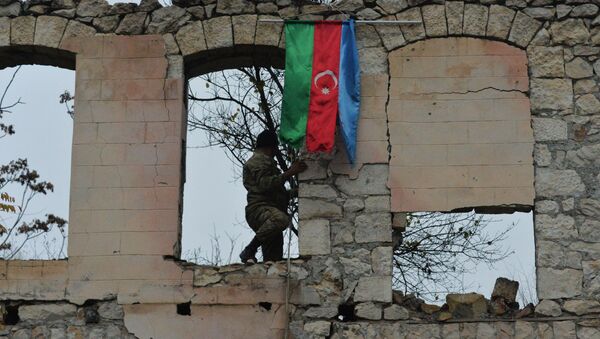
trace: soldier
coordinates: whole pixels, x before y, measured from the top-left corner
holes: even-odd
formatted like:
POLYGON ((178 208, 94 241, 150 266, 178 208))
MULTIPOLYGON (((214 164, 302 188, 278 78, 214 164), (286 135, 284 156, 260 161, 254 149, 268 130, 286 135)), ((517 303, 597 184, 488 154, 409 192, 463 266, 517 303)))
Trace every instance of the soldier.
POLYGON ((307 166, 304 162, 294 162, 286 172, 282 173, 278 168, 274 158, 278 148, 278 142, 277 135, 273 132, 266 130, 258 135, 255 147, 255 152, 243 167, 243 183, 247 191, 247 205, 245 211, 247 222, 256 234, 252 241, 240 254, 240 258, 243 263, 251 264, 256 262, 255 256, 259 246, 261 247, 264 261, 275 261, 282 260, 283 252, 283 231, 289 226, 290 218, 287 213, 290 196, 284 185, 288 179, 306 170, 307 166))

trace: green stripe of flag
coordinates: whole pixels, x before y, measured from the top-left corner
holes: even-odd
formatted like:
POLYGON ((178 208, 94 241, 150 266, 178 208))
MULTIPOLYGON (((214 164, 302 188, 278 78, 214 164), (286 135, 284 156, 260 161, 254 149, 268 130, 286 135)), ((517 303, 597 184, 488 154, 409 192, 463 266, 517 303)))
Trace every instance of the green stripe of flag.
POLYGON ((301 148, 304 143, 309 108, 312 73, 314 33, 314 25, 309 23, 289 23, 285 25, 286 41, 286 59, 284 95, 283 100, 280 133, 280 137, 283 142, 295 148, 301 148))

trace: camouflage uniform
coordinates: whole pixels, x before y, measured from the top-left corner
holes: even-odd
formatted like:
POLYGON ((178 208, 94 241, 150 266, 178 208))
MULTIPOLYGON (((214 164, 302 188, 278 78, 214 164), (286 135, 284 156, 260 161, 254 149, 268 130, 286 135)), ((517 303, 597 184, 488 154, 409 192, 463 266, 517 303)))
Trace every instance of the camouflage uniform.
POLYGON ((247 194, 246 219, 249 225, 255 232, 260 243, 265 261, 274 261, 281 260, 283 255, 283 232, 287 227, 290 221, 289 217, 286 212, 290 198, 289 193, 284 186, 285 180, 272 157, 256 151, 243 167, 243 183, 248 192, 247 194))

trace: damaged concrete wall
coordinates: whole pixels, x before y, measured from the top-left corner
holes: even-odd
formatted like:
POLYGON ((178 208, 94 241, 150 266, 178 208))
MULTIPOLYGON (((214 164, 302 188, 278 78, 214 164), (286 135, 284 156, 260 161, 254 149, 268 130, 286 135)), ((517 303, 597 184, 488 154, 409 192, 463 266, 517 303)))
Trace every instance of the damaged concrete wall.
MULTIPOLYGON (((518 1, 418 1, 356 0, 340 1, 335 9, 320 5, 277 0, 256 2, 240 0, 174 1, 175 6, 163 8, 155 1, 110 6, 101 0, 64 1, 46 0, 32 2, 0 1, 0 68, 26 63, 41 63, 76 69, 77 75, 68 260, 53 262, 0 262, 0 281, 3 304, 18 309, 32 303, 55 310, 58 303, 68 309, 57 328, 67 331, 72 314, 101 300, 114 300, 125 309, 122 317, 107 322, 87 320, 77 323, 81 336, 96 333, 158 337, 179 331, 182 337, 198 331, 252 337, 281 337, 288 319, 295 338, 517 337, 595 338, 600 335, 599 237, 600 213, 598 132, 600 109, 598 82, 600 33, 597 4, 576 2, 518 1), (182 175, 186 121, 184 92, 186 78, 210 71, 258 63, 282 66, 284 43, 282 25, 259 22, 259 18, 340 19, 340 11, 354 14, 361 19, 422 19, 422 24, 403 26, 358 25, 357 30, 362 76, 362 102, 357 167, 350 166, 341 146, 335 154, 310 160, 310 169, 300 177, 300 251, 303 259, 293 262, 290 315, 285 317, 285 266, 204 268, 173 260, 179 254, 182 175), (522 318, 454 319, 442 324, 392 293, 391 274, 393 213, 417 210, 447 210, 464 207, 528 206, 534 203, 539 310, 522 318), (415 178, 395 179, 408 172, 405 163, 418 164, 415 153, 405 151, 410 130, 399 125, 413 114, 427 124, 430 110, 408 107, 399 90, 414 78, 408 93, 426 96, 439 89, 425 87, 427 78, 438 70, 452 78, 450 92, 476 91, 485 104, 476 107, 468 94, 458 94, 463 101, 456 111, 480 113, 479 119, 468 120, 476 139, 467 146, 486 148, 490 137, 501 137, 500 145, 519 144, 493 159, 514 167, 501 182, 501 189, 514 189, 500 198, 483 194, 469 200, 463 194, 447 195, 443 204, 432 204, 437 195, 418 201, 398 194, 415 178), (515 115, 485 130, 487 106, 497 107, 497 91, 519 102, 504 113, 515 115), (477 81, 475 73, 498 71, 497 78, 465 88, 465 74, 477 81), (444 61, 428 63, 414 52, 433 48, 444 61), (463 61, 475 54, 478 58, 453 69, 448 54, 459 55, 463 61), (405 67, 407 56, 419 65, 405 67), (501 59, 490 51, 506 50, 501 59), (178 306, 189 310, 191 315, 178 313, 178 306), (531 142, 535 172, 531 173, 531 142), (240 323, 232 325, 232 313, 240 323), (98 330, 96 324, 112 325, 98 330)), ((1 334, 16 337, 53 329, 34 329, 46 320, 46 310, 11 326, 1 334)), ((479 166, 484 159, 469 153, 465 166, 479 166)), ((431 150, 419 151, 430 159, 440 158, 431 150)), ((427 189, 449 189, 447 181, 432 186, 427 189)), ((489 174, 486 186, 498 179, 489 174)))

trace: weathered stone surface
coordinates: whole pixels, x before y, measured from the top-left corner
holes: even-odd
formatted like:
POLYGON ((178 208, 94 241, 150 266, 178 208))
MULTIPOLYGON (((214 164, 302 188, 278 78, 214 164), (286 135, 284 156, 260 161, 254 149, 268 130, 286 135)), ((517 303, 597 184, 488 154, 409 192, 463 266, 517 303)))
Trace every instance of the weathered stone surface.
MULTIPOLYGON (((371 32, 369 36, 365 36, 366 39, 371 40, 363 45, 366 47, 375 47, 379 46, 378 41, 378 37, 380 37, 384 47, 389 51, 406 44, 406 41, 401 31, 400 26, 392 25, 376 25, 375 28, 377 32, 371 32)), ((394 17, 382 18, 385 20, 394 20, 394 17)), ((364 29, 362 33, 366 33, 364 29)))
POLYGON ((362 60, 360 64, 361 72, 366 75, 374 75, 383 74, 387 69, 388 65, 387 56, 387 51, 383 48, 367 48, 359 50, 359 56, 360 60, 362 60))
POLYGON ((216 269, 207 267, 199 267, 194 270, 194 276, 193 285, 197 287, 202 287, 210 285, 221 281, 222 277, 216 269))
POLYGON ((528 53, 529 69, 533 77, 560 77, 564 76, 564 64, 563 49, 560 47, 555 47, 535 46, 528 49, 528 53))
POLYGON ((600 101, 592 94, 586 94, 581 96, 577 99, 575 103, 576 113, 582 115, 591 115, 600 113, 600 101))
POLYGON ((585 186, 576 171, 572 170, 557 170, 540 168, 536 170, 535 185, 536 191, 539 197, 568 196, 577 196, 585 191, 585 186))
POLYGON ((405 230, 408 223, 407 217, 407 213, 393 213, 392 223, 392 227, 394 230, 403 231, 405 230))
POLYGON ((408 7, 407 1, 405 0, 378 0, 377 5, 383 9, 386 13, 390 14, 394 14, 408 7))
MULTIPOLYGON (((368 47, 382 47, 382 42, 378 35, 378 32, 374 26, 370 25, 357 25, 355 29, 356 29, 356 42, 358 50, 368 47)), ((398 27, 397 34, 402 34, 398 27)))
POLYGON ((536 144, 534 147, 534 162, 537 166, 541 167, 545 167, 550 165, 552 161, 552 155, 550 151, 549 150, 547 145, 540 144, 536 144))
POLYGON ((600 202, 599 200, 591 199, 582 199, 579 203, 579 208, 582 214, 588 216, 592 217, 596 217, 600 216, 600 202))
POLYGON ((387 320, 402 320, 409 319, 410 315, 408 310, 405 308, 401 306, 397 305, 393 305, 389 306, 384 309, 384 319, 387 320))
POLYGON ((492 294, 492 298, 493 300, 497 298, 503 298, 507 302, 515 302, 519 286, 519 282, 517 281, 510 280, 506 278, 501 277, 496 280, 492 294))
POLYGON ((496 336, 496 329, 491 324, 485 323, 484 323, 483 322, 478 324, 477 329, 477 338, 495 338, 496 336))
POLYGON ((199 21, 194 23, 186 25, 180 29, 177 33, 175 37, 183 55, 185 56, 205 50, 206 50, 206 43, 204 37, 204 33, 203 29, 202 22, 199 21))
POLYGON ((244 0, 221 0, 217 2, 216 12, 222 14, 240 14, 255 13, 255 6, 252 1, 244 0))
POLYGON ((150 23, 145 31, 149 34, 155 34, 174 33, 188 21, 192 17, 184 9, 176 6, 169 6, 154 11, 151 16, 150 23))
POLYGON ((331 325, 330 322, 326 321, 314 321, 312 322, 308 322, 304 324, 304 331, 311 334, 315 336, 329 336, 330 334, 331 325))
POLYGON ((278 12, 278 6, 272 3, 260 3, 256 5, 256 10, 258 13, 265 14, 274 14, 278 12))
POLYGON ((599 157, 600 153, 600 144, 598 145, 588 145, 582 146, 579 150, 573 151, 567 151, 567 159, 571 161, 578 166, 588 166, 593 164, 597 166, 600 165, 599 157))
POLYGON ((425 29, 427 36, 432 37, 437 37, 446 36, 448 33, 446 21, 445 10, 445 5, 428 5, 421 8, 425 29))
POLYGON ((25 305, 19 307, 19 317, 21 321, 44 322, 50 322, 67 318, 75 317, 77 309, 75 305, 64 303, 58 303, 56 304, 47 304, 25 305))
POLYGON ((19 2, 15 2, 5 6, 0 6, 0 17, 15 17, 20 15, 22 9, 21 5, 19 2))
POLYGON ((573 99, 572 81, 568 79, 537 79, 535 78, 530 80, 531 92, 530 98, 533 111, 546 109, 553 110, 558 110, 571 108, 573 99))
POLYGON ((328 220, 317 219, 311 220, 301 221, 299 228, 300 237, 299 238, 299 250, 301 255, 322 255, 331 253, 330 244, 331 244, 330 235, 330 225, 328 220))
POLYGON ((355 290, 354 301, 359 302, 375 301, 382 302, 391 302, 392 298, 391 276, 384 276, 382 277, 361 277, 359 280, 355 290))
POLYGON ((559 304, 551 300, 546 299, 544 300, 543 300, 537 305, 535 309, 535 313, 544 316, 556 317, 562 314, 561 308, 559 304))
POLYGON ((381 17, 381 14, 374 10, 370 8, 366 8, 357 12, 357 18, 360 18, 366 20, 373 20, 377 19, 381 17))
POLYGON ((23 17, 18 17, 11 20, 11 44, 15 45, 32 45, 34 40, 35 24, 36 20, 35 17, 27 16, 21 16, 23 17))
MULTIPOLYGON (((174 35, 169 33, 163 35, 163 38, 165 42, 165 47, 169 60, 169 64, 171 64, 171 61, 175 61, 175 58, 183 58, 179 55, 180 53, 179 46, 178 46, 174 36, 172 36, 174 35)), ((183 67, 180 72, 183 73, 183 67)), ((169 78, 171 78, 170 75, 169 78)))
MULTIPOLYGON (((574 87, 574 93, 578 95, 582 94, 586 94, 600 91, 598 85, 594 80, 590 79, 583 79, 575 82, 574 87)), ((594 66, 595 69, 597 74, 600 74, 600 68, 596 68, 600 66, 600 62, 596 62, 594 66)))
POLYGON ((130 35, 141 34, 144 28, 144 23, 146 19, 147 15, 145 12, 136 12, 138 13, 133 13, 125 15, 123 19, 117 28, 115 33, 120 34, 130 35))
POLYGON ((528 7, 523 10, 524 13, 536 19, 544 19, 546 20, 552 18, 555 14, 556 10, 552 7, 528 7))
POLYGON ((530 43, 530 46, 546 46, 551 45, 551 41, 549 32, 546 28, 542 27, 536 34, 530 43))
MULTIPOLYGON (((419 24, 403 25, 401 28, 403 36, 406 41, 413 41, 423 39, 426 35, 423 23, 419 24)), ((422 21, 422 18, 420 8, 411 8, 400 13, 396 15, 398 20, 415 20, 422 21)), ((382 35, 382 39, 384 39, 384 45, 386 41, 382 35)), ((381 28, 377 27, 378 31, 381 28)))
POLYGON ((234 34, 234 42, 236 45, 247 44, 254 44, 254 37, 256 29, 257 17, 256 15, 241 15, 232 17, 232 22, 234 34))
POLYGON ((578 226, 579 231, 579 236, 583 239, 590 241, 596 241, 600 242, 600 221, 596 220, 588 219, 578 226))
POLYGON ((554 214, 558 213, 559 209, 559 205, 555 201, 549 200, 540 200, 542 201, 537 201, 535 204, 535 209, 536 213, 545 214, 554 214))
POLYGON ((392 258, 393 252, 392 247, 377 247, 371 251, 371 264, 374 274, 379 275, 392 275, 392 258))
POLYGON ((335 182, 338 189, 344 193, 350 195, 384 195, 389 194, 389 189, 387 188, 388 172, 389 170, 387 165, 364 165, 361 170, 357 179, 350 179, 345 176, 338 177, 335 182))
POLYGON ((265 15, 260 15, 258 19, 256 31, 255 42, 256 45, 275 46, 279 46, 280 38, 282 35, 283 25, 270 23, 260 22, 261 19, 277 19, 277 17, 265 15))
POLYGON ((590 34, 587 28, 581 19, 569 19, 562 21, 558 21, 551 24, 550 28, 550 32, 552 36, 552 41, 557 44, 565 44, 571 46, 582 43, 584 43, 589 39, 590 34))
POLYGON ((391 223, 391 213, 372 213, 368 214, 364 213, 356 217, 355 222, 356 229, 355 234, 355 239, 357 243, 374 242, 391 242, 392 238, 391 223))
MULTIPOLYGON (((92 21, 93 26, 100 32, 103 33, 113 32, 117 27, 119 23, 119 16, 117 15, 113 15, 109 16, 105 16, 96 18, 92 21)), ((143 29, 143 24, 142 27, 142 31, 143 29)))
POLYGON ((574 322, 570 321, 559 321, 553 323, 554 338, 576 338, 576 327, 574 322))
POLYGON ((335 203, 311 199, 301 198, 299 205, 299 215, 301 219, 323 218, 327 218, 342 217, 342 210, 340 206, 335 203))
POLYGON ((517 320, 515 324, 515 339, 524 339, 535 338, 534 329, 532 323, 517 320))
POLYGON ((77 15, 81 17, 97 17, 107 13, 110 7, 106 0, 82 0, 77 7, 77 15))
POLYGON ((580 339, 593 339, 600 338, 600 329, 591 327, 579 327, 577 330, 577 338, 580 339))
POLYGON ((538 297, 541 299, 547 299, 570 298, 580 295, 582 291, 582 278, 583 274, 581 270, 567 269, 562 269, 562 270, 547 268, 538 268, 537 283, 538 297))
POLYGON ((593 17, 598 14, 598 10, 599 10, 597 5, 590 3, 587 4, 585 4, 574 7, 570 13, 571 18, 572 17, 593 17))
POLYGON ((477 318, 481 317, 487 313, 487 303, 483 295, 475 293, 470 293, 466 294, 448 294, 446 297, 446 302, 449 308, 449 312, 453 315, 454 318, 477 318))
POLYGON ((489 19, 487 24, 487 28, 486 32, 487 36, 496 37, 502 39, 506 39, 510 31, 512 22, 515 15, 515 11, 511 9, 504 6, 492 5, 489 10, 489 19))
POLYGON ((567 122, 563 120, 556 119, 550 118, 533 118, 532 123, 535 141, 553 141, 566 140, 568 137, 568 131, 567 122))
POLYGON ((349 199, 344 203, 343 208, 345 212, 349 212, 351 213, 363 210, 365 207, 363 200, 359 199, 349 199))
POLYGON ((372 302, 368 302, 364 303, 359 303, 355 308, 355 315, 360 318, 372 320, 380 320, 382 316, 382 311, 381 306, 376 304, 372 302))
POLYGON ((48 16, 41 16, 37 18, 34 42, 35 45, 46 46, 46 47, 57 48, 61 42, 62 36, 67 24, 68 20, 60 17, 48 16))
POLYGON ((0 17, 0 47, 7 46, 11 45, 10 44, 10 19, 8 18, 0 17))
POLYGON ((308 197, 312 197, 330 199, 337 197, 337 193, 331 186, 322 184, 302 184, 299 188, 299 197, 303 198, 308 197))
POLYGON ((481 5, 468 3, 464 5, 464 13, 463 32, 465 35, 480 36, 485 36, 486 32, 486 26, 488 19, 488 7, 481 5))
POLYGON ((338 307, 334 306, 324 306, 320 307, 312 307, 307 310, 303 315, 306 317, 313 318, 333 318, 338 315, 338 307))
POLYGON ((536 20, 521 12, 517 12, 509 35, 508 40, 522 47, 526 47, 535 35, 542 25, 542 23, 536 20))
POLYGON ((597 274, 600 270, 600 260, 595 260, 591 261, 583 261, 582 265, 584 277, 584 292, 588 295, 593 297, 600 293, 600 275, 597 274))
POLYGON ((567 5, 562 4, 558 4, 556 7, 556 15, 558 19, 561 19, 569 15, 572 9, 572 7, 567 5))
POLYGON ((436 339, 440 338, 440 326, 437 324, 416 324, 410 326, 407 333, 406 338, 434 338, 436 339))
POLYGON ((424 303, 419 305, 419 310, 425 313, 430 315, 436 312, 440 311, 441 307, 438 305, 424 303))
POLYGON ((371 273, 371 265, 362 261, 361 258, 354 257, 350 258, 341 257, 340 262, 344 269, 345 274, 357 276, 362 276, 367 275, 371 273))
POLYGON ((578 79, 585 78, 593 76, 593 68, 591 64, 581 57, 577 57, 572 60, 565 65, 565 71, 567 76, 574 79, 578 79))
POLYGON ((577 315, 582 315, 592 313, 600 313, 600 302, 593 300, 566 300, 563 305, 563 309, 568 312, 573 313, 577 315))
POLYGON ((96 35, 96 31, 94 28, 73 20, 70 20, 67 26, 63 35, 63 42, 65 38, 76 37, 88 37, 96 35))
POLYGON ((116 320, 122 320, 124 316, 123 307, 115 302, 104 302, 99 305, 98 309, 98 313, 101 317, 105 319, 116 320))
POLYGON ((364 203, 366 212, 383 212, 381 211, 390 212, 390 197, 386 195, 387 196, 370 196, 366 198, 364 203))
POLYGON ((231 21, 230 17, 226 16, 219 17, 213 18, 204 22, 203 25, 208 49, 213 49, 233 46, 233 35, 231 25, 231 21))
POLYGON ((463 24, 464 2, 462 1, 445 1, 445 9, 449 34, 454 35, 462 34, 463 30, 463 24))
POLYGON ((547 215, 537 215, 536 218, 535 228, 538 236, 544 239, 553 239, 557 240, 562 239, 577 238, 577 231, 575 228, 575 220, 570 216, 560 214, 554 218, 547 215))
POLYGON ((596 55, 600 53, 600 47, 596 47, 579 45, 573 48, 573 54, 576 56, 592 56, 596 55))

